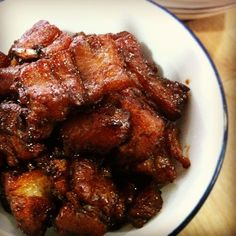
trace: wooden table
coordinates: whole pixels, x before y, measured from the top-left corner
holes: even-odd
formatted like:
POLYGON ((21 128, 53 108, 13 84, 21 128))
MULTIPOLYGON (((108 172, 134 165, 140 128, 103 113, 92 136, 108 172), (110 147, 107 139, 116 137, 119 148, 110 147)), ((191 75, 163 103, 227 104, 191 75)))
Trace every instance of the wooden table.
POLYGON ((220 74, 225 91, 228 106, 229 122, 229 132, 227 149, 225 158, 221 172, 215 185, 211 193, 203 206, 194 218, 185 228, 180 234, 182 236, 209 236, 213 235, 225 236, 236 235, 236 153, 236 7, 220 15, 203 19, 191 21, 186 23, 200 39, 205 46, 212 57, 220 74))

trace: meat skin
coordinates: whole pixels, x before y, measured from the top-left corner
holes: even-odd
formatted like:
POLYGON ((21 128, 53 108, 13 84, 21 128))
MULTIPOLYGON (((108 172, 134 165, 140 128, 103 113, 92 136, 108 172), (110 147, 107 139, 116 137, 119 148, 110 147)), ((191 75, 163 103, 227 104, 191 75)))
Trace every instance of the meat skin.
POLYGON ((75 63, 77 67, 80 72, 83 83, 88 92, 88 95, 90 102, 94 102, 98 101, 106 94, 112 91, 119 91, 128 87, 135 85, 134 81, 127 74, 124 68, 124 62, 118 53, 118 50, 111 36, 107 35, 90 35, 80 34, 76 37, 75 37, 72 43, 72 49, 75 59, 75 63))

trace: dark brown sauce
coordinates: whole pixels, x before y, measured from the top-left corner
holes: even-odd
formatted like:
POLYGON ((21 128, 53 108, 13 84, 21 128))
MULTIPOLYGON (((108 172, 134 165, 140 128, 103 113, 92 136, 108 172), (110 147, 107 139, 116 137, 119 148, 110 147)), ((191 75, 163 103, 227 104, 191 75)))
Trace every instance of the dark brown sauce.
POLYGON ((186 85, 189 85, 190 83, 190 79, 186 79, 185 82, 186 85))

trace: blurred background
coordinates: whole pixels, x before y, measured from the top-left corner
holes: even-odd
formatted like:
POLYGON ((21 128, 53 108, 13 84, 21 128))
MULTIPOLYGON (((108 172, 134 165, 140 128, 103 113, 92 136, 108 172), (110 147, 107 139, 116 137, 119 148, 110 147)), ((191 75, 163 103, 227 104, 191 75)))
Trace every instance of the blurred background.
POLYGON ((194 19, 207 17, 219 14, 220 13, 225 12, 229 9, 236 5, 236 0, 153 0, 156 2, 168 8, 171 12, 175 13, 178 17, 184 20, 194 19))
POLYGON ((228 143, 224 163, 217 181, 213 189, 205 203, 193 220, 188 224, 180 234, 182 236, 230 236, 236 235, 236 186, 235 182, 236 176, 236 0, 154 0, 155 2, 168 8, 171 12, 175 14, 196 34, 208 51, 214 62, 217 68, 222 80, 226 96, 228 108, 229 128, 228 143))
POLYGON ((204 17, 216 15, 220 13, 225 12, 229 9, 236 5, 236 0, 154 0, 154 1, 167 8, 172 12, 176 14, 179 18, 188 20, 191 19, 203 18, 204 17))

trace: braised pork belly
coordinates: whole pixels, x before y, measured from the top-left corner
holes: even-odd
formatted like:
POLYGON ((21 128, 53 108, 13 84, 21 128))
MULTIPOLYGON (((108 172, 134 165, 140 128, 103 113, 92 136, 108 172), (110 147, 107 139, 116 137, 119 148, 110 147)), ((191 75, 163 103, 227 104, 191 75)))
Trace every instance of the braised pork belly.
POLYGON ((1 198, 4 206, 7 205, 18 224, 19 229, 29 236, 38 236, 45 235, 46 229, 53 226, 58 235, 87 235, 102 236, 108 231, 116 230, 128 223, 138 228, 143 226, 161 210, 163 203, 161 195, 161 188, 178 178, 178 166, 185 168, 190 167, 190 160, 183 155, 177 122, 182 116, 188 100, 189 88, 179 82, 166 79, 160 73, 154 61, 144 56, 141 45, 133 34, 124 31, 116 34, 87 34, 83 32, 68 33, 43 20, 38 22, 13 43, 7 55, 0 52, 0 148, 1 198))

